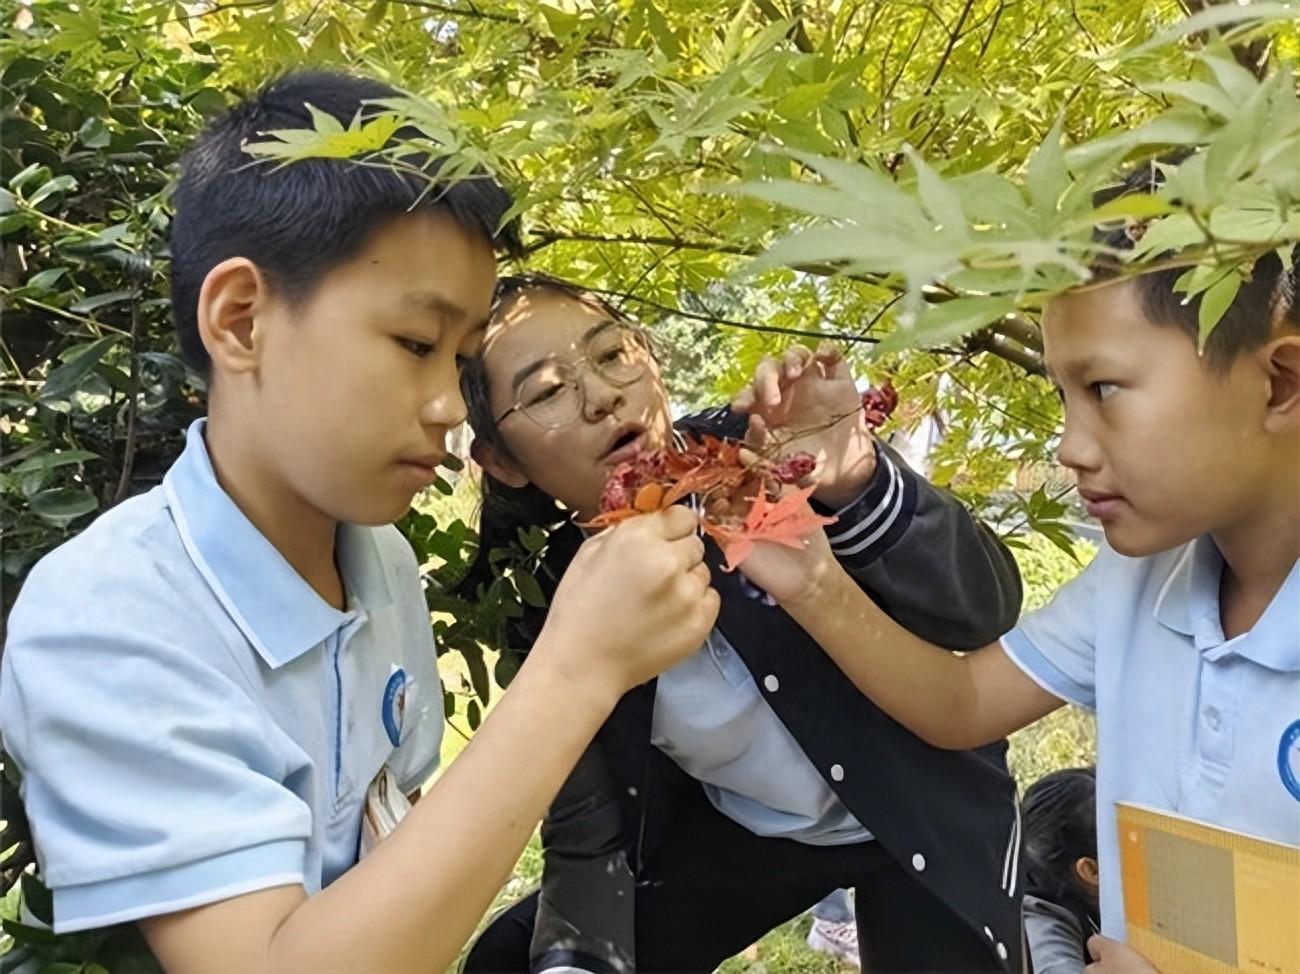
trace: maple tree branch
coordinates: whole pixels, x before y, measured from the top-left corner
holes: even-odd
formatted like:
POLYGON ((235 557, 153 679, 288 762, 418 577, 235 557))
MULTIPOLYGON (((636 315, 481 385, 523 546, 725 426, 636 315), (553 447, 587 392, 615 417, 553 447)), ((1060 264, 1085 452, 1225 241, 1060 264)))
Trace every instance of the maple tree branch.
POLYGON ((202 19, 228 10, 251 9, 275 5, 276 0, 232 0, 234 2, 220 3, 205 9, 169 18, 165 23, 188 23, 189 21, 202 19))
POLYGON ((996 333, 1011 339, 1031 350, 1040 354, 1043 350, 1043 346, 1041 332, 1037 325, 1030 320, 1017 315, 1012 315, 1004 318, 995 324, 992 329, 996 333))
POLYGON ((1058 429, 1056 423, 1045 417, 1032 418, 1012 412, 1000 404, 987 394, 971 387, 960 378, 955 369, 946 373, 947 378, 976 401, 1026 428, 1048 436, 1056 436, 1058 429))
MULTIPOLYGON (((1272 38, 1264 36, 1254 38, 1244 43, 1235 43, 1230 45, 1231 54, 1238 63, 1249 71, 1258 79, 1263 79, 1267 73, 1272 47, 1272 38)), ((1180 0, 1180 4, 1189 16, 1213 7, 1229 5, 1223 0, 1180 0)), ((1250 16, 1249 6, 1242 4, 1242 20, 1250 16)), ((1196 36, 1204 39, 1208 36, 1203 32, 1196 36)))
MULTIPOLYGON (((757 245, 739 245, 707 240, 694 240, 671 236, 635 234, 616 236, 578 231, 557 232, 544 229, 532 232, 535 241, 524 248, 525 258, 558 242, 579 242, 625 246, 649 246, 717 253, 754 258, 764 252, 764 247, 757 245)), ((842 269, 832 264, 812 263, 792 265, 793 270, 823 277, 840 276, 863 283, 882 286, 885 278, 862 274, 844 274, 842 269)))
MULTIPOLYGON (((1017 316, 1012 316, 987 333, 980 333, 971 340, 978 343, 968 347, 996 355, 1034 375, 1045 375, 1040 353, 1041 341, 1033 324, 1017 316)), ((583 232, 561 233, 550 231, 540 231, 534 234, 538 240, 524 250, 527 255, 559 242, 583 242, 619 245, 663 247, 725 253, 740 256, 754 256, 762 250, 757 248, 652 235, 613 236, 583 232)), ((796 337, 822 338, 853 343, 877 343, 878 339, 859 334, 813 331, 742 322, 713 315, 691 312, 652 301, 630 292, 590 288, 593 292, 632 300, 666 313, 727 326, 796 337)), ((841 271, 830 265, 800 265, 795 270, 820 276, 833 276, 841 271)), ((843 275, 862 283, 883 286, 882 280, 864 275, 843 275)), ((953 299, 958 295, 940 293, 931 296, 931 301, 940 302, 953 299)), ((869 324, 874 325, 884 310, 869 324)))
POLYGON ((806 31, 802 17, 793 14, 788 18, 783 14, 772 0, 755 0, 755 7, 766 17, 773 22, 791 18, 793 22, 787 36, 801 53, 815 53, 815 48, 806 31))
POLYGON ((857 334, 796 329, 737 320, 714 314, 693 311, 673 306, 630 292, 588 286, 587 291, 603 296, 619 298, 652 308, 666 314, 698 321, 759 332, 846 342, 860 344, 874 344, 880 342, 878 338, 857 334))
POLYGON ((970 14, 974 4, 974 0, 967 0, 954 27, 949 32, 949 40, 922 95, 929 95, 942 74, 956 46, 963 37, 962 30, 970 14))
POLYGON ((614 236, 579 231, 561 232, 542 229, 533 232, 534 241, 524 248, 524 255, 527 256, 557 243, 566 242, 579 242, 603 244, 664 247, 730 254, 741 256, 756 256, 761 252, 759 248, 742 246, 713 241, 694 241, 673 236, 643 235, 614 236))
POLYGON ((438 3, 431 0, 390 0, 390 2, 403 6, 438 12, 454 16, 512 24, 524 24, 523 20, 516 16, 487 12, 480 10, 472 4, 467 7, 460 7, 448 4, 438 3))
POLYGON ((1001 335, 987 329, 968 336, 963 345, 973 351, 984 351, 995 355, 1019 367, 1029 374, 1045 377, 1047 373, 1039 354, 1016 343, 1001 335))

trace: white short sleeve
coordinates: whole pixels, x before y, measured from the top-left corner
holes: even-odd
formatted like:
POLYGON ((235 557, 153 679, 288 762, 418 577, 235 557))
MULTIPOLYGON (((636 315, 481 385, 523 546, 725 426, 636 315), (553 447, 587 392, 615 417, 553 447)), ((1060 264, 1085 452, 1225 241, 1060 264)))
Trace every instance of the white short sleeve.
POLYGON ((306 846, 312 828, 309 808, 282 783, 305 763, 233 678, 178 642, 181 606, 154 603, 157 623, 146 627, 126 607, 151 593, 127 590, 142 587, 105 577, 70 596, 61 581, 58 559, 48 559, 32 572, 13 611, 0 680, 0 719, 6 748, 24 774, 22 792, 43 876, 54 895, 55 930, 64 933, 173 911, 274 886, 303 883, 306 846))
POLYGON ((1109 549, 1104 548, 1083 572, 1060 589, 1048 605, 1025 616, 1001 641, 1004 651, 1033 680, 1049 692, 1065 701, 1093 710, 1096 706, 1096 651, 1097 613, 1102 609, 1096 592, 1112 557, 1109 549))

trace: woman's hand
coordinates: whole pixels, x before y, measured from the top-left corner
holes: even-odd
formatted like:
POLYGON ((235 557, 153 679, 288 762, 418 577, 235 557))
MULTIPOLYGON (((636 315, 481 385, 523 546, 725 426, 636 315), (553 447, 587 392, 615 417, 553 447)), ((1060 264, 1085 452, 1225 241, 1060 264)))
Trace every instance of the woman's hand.
POLYGON ((755 450, 767 451, 776 448, 780 456, 804 450, 817 458, 815 499, 836 509, 852 503, 868 485, 875 471, 875 446, 850 369, 836 346, 826 341, 814 352, 803 346, 789 348, 780 359, 764 358, 757 368, 752 382, 732 400, 732 410, 750 415, 747 443, 755 450))

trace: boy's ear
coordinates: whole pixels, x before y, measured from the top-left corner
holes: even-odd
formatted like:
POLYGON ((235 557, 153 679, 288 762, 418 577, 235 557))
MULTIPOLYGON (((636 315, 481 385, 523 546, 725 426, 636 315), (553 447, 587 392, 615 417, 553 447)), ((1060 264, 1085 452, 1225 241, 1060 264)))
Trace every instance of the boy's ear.
POLYGON ((262 273, 252 261, 242 257, 233 257, 220 262, 205 276, 198 299, 197 322, 200 338, 216 370, 233 373, 252 371, 257 366, 260 336, 255 327, 255 318, 265 308, 270 295, 269 287, 262 273))
POLYGON ((515 461, 506 455, 499 449, 480 438, 475 438, 471 446, 471 456, 478 465, 489 474, 510 487, 521 488, 526 486, 531 482, 515 461))
POLYGON ((1300 432, 1300 335, 1287 335, 1275 339, 1263 346, 1260 352, 1270 386, 1266 427, 1270 432, 1285 433, 1300 432))

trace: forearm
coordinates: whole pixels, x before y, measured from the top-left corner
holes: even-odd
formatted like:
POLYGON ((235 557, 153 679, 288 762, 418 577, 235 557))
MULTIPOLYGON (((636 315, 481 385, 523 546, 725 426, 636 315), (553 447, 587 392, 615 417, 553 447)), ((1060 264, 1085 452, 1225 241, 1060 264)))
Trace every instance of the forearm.
POLYGON ((902 459, 882 444, 873 481, 851 506, 840 511, 840 522, 826 530, 832 550, 847 572, 900 624, 927 640, 949 648, 972 649, 991 643, 1014 625, 1020 608, 1021 589, 1017 568, 1008 550, 953 496, 936 488, 907 468, 902 459))
POLYGON ((782 606, 836 663, 863 694, 927 742, 940 747, 968 747, 958 733, 969 724, 972 692, 966 660, 915 636, 887 616, 842 570, 830 573, 818 590, 803 601, 782 606))
POLYGON ((616 695, 585 692, 581 681, 566 679, 541 653, 523 667, 513 684, 462 754, 395 831, 375 852, 322 894, 305 902, 277 932, 271 951, 270 969, 440 971, 451 965, 503 885, 557 790, 611 709, 616 695), (562 701, 563 719, 556 719, 562 701))
POLYGON ((997 740, 1059 706, 1061 702, 1024 677, 996 643, 967 655, 956 655, 909 632, 883 612, 845 571, 833 569, 807 597, 782 606, 835 662, 861 692, 927 743, 940 748, 966 749, 997 740))
POLYGON ((168 972, 220 971, 441 972, 453 963, 505 881, 556 791, 617 700, 617 691, 594 688, 589 679, 560 670, 540 644, 465 751, 375 851, 316 896, 308 897, 300 885, 273 888, 140 922, 151 948, 168 972))

